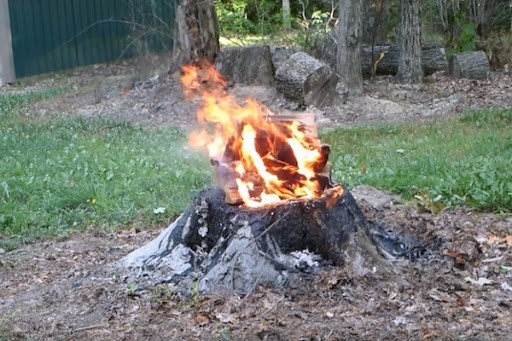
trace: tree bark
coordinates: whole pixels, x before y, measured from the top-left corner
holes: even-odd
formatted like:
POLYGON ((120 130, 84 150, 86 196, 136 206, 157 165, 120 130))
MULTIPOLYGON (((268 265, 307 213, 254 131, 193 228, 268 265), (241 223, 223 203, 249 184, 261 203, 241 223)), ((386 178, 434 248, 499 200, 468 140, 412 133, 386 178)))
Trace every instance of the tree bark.
MULTIPOLYGON (((375 75, 397 75, 400 56, 400 49, 398 45, 384 44, 386 45, 375 45, 373 48, 373 59, 372 56, 372 46, 367 44, 361 44, 362 71, 364 76, 372 76, 373 69, 376 65, 375 75), (381 53, 385 54, 383 58, 377 63, 376 63, 381 53)), ((446 55, 444 46, 439 43, 422 44, 422 68, 425 75, 430 75, 435 72, 448 70, 448 61, 446 55)), ((322 44, 317 46, 312 52, 313 56, 325 62, 332 67, 336 66, 337 43, 327 34, 322 44)))
POLYGON ((282 0, 282 8, 283 24, 283 28, 286 29, 291 29, 291 23, 290 19, 291 15, 290 0, 282 0))
POLYGON ((174 59, 171 68, 172 72, 176 70, 183 65, 196 63, 205 60, 213 64, 220 50, 218 23, 213 0, 183 0, 177 9, 175 21, 174 44, 174 59))
POLYGON ((418 83, 423 81, 421 38, 420 15, 421 4, 420 0, 401 0, 400 40, 399 44, 400 50, 400 56, 398 70, 398 75, 401 80, 406 83, 418 83))
MULTIPOLYGON (((398 45, 377 45, 373 47, 373 60, 372 57, 372 47, 365 44, 362 48, 363 70, 363 74, 366 76, 377 75, 396 75, 398 72, 400 56, 400 51, 398 45), (383 58, 379 60, 382 53, 384 54, 383 58)), ((430 75, 435 72, 448 70, 448 62, 443 44, 433 43, 431 44, 423 44, 421 47, 422 53, 421 64, 424 75, 430 75)))
POLYGON ((362 33, 362 43, 370 45, 383 44, 387 41, 387 26, 388 16, 389 2, 385 0, 363 0, 362 33))
POLYGON ((339 0, 339 10, 340 16, 337 25, 337 47, 336 69, 339 76, 346 84, 349 90, 349 95, 358 95, 362 93, 363 89, 363 84, 361 54, 360 50, 362 35, 362 0, 339 0))
POLYGON ((338 76, 329 66, 313 57, 303 52, 297 52, 284 61, 276 71, 275 77, 277 89, 286 97, 304 106, 314 106, 319 108, 333 104, 337 97, 336 88, 338 81, 338 76))
POLYGON ((12 46, 11 32, 8 2, 7 0, 0 0, 0 36, 2 40, 2 44, 0 44, 0 86, 5 83, 10 83, 15 81, 15 70, 13 53, 12 46))
MULTIPOLYGON (((202 293, 247 293, 260 283, 279 286, 313 273, 326 266, 346 266, 355 277, 372 274, 384 279, 399 280, 392 267, 379 252, 385 248, 388 242, 380 243, 374 240, 384 240, 379 233, 375 233, 348 190, 344 188, 343 195, 330 204, 326 198, 292 201, 277 205, 253 209, 226 204, 224 200, 224 192, 219 189, 210 189, 199 194, 189 208, 153 241, 128 255, 118 265, 124 273, 125 281, 144 287, 162 283, 172 283, 181 291, 189 294, 197 286, 202 293)), ((391 255, 395 250, 408 256, 410 251, 403 248, 404 241, 394 239, 384 254, 391 255)))
POLYGON ((274 69, 270 47, 267 45, 254 45, 245 47, 230 47, 221 49, 215 63, 216 69, 227 78, 237 83, 250 85, 254 84, 272 86, 274 85, 274 69))
POLYGON ((459 79, 459 78, 480 79, 486 79, 490 71, 490 66, 488 58, 484 51, 472 51, 470 52, 464 52, 456 54, 451 57, 449 67, 449 72, 452 77, 459 79))

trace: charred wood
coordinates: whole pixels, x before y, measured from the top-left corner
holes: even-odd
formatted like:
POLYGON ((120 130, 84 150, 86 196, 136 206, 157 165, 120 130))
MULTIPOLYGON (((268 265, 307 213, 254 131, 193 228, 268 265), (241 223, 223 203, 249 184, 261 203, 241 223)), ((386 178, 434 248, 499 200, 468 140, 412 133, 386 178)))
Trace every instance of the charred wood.
POLYGON ((371 227, 348 190, 343 187, 343 192, 339 191, 331 196, 312 200, 288 201, 282 204, 254 209, 226 204, 223 190, 209 189, 199 194, 185 212, 153 241, 126 256, 119 264, 125 271, 125 280, 150 285, 161 283, 171 283, 184 292, 189 292, 197 280, 202 293, 218 293, 227 292, 246 293, 257 284, 284 286, 289 282, 311 274, 326 266, 348 266, 355 277, 371 274, 383 279, 393 279, 397 276, 392 267, 380 254, 380 246, 373 241, 371 227))

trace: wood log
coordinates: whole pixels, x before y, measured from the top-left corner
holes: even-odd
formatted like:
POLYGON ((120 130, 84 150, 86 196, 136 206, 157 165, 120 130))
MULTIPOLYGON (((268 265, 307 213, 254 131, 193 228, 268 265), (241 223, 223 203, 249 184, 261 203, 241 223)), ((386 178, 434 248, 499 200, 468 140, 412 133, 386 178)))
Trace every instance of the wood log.
POLYGON ((338 77, 332 68, 315 58, 303 52, 297 52, 292 55, 285 61, 281 65, 276 71, 275 77, 277 89, 287 98, 295 101, 301 105, 308 106, 322 107, 333 104, 337 97, 336 88, 338 81, 338 77))
POLYGON ((457 79, 463 78, 476 79, 486 79, 490 71, 490 66, 489 61, 484 51, 472 51, 468 52, 465 52, 454 54, 450 60, 449 67, 449 75, 457 79))
POLYGON ((172 65, 169 72, 172 73, 178 70, 182 65, 189 64, 195 64, 201 61, 205 60, 213 64, 218 54, 220 48, 219 41, 219 33, 218 24, 214 4, 212 0, 183 0, 177 8, 176 12, 174 34, 174 44, 173 48, 174 56, 172 65))
MULTIPOLYGON (((366 76, 377 75, 396 75, 398 71, 398 65, 400 52, 397 45, 375 45, 373 51, 373 60, 372 57, 372 50, 371 46, 366 45, 362 47, 363 67, 363 72, 366 76), (374 73, 374 68, 377 60, 380 58, 382 53, 384 54, 382 59, 377 64, 374 73)), ((446 71, 448 67, 448 62, 446 56, 444 47, 440 44, 422 44, 422 67, 425 75, 429 75, 439 71, 446 71)))
POLYGON ((273 86, 274 82, 274 67, 272 61, 272 57, 269 45, 254 45, 243 47, 231 47, 221 49, 215 64, 217 70, 226 77, 236 83, 251 85, 252 84, 273 86))
MULTIPOLYGON (((373 46, 373 59, 372 56, 372 49, 371 45, 363 44, 361 49, 363 63, 362 61, 363 76, 368 77, 374 75, 396 75, 398 71, 399 51, 398 46, 389 44, 377 45, 373 46), (384 53, 383 57, 377 64, 376 61, 381 57, 381 53, 384 53)), ((430 75, 436 72, 448 70, 448 62, 443 44, 433 43, 422 45, 422 67, 425 75, 430 75)), ((336 64, 336 44, 335 40, 327 34, 322 43, 315 47, 313 54, 315 57, 327 63, 334 68, 336 64)))
POLYGON ((292 54, 299 52, 302 52, 300 48, 296 46, 294 46, 288 47, 280 45, 282 46, 275 46, 271 47, 272 63, 273 61, 274 69, 276 70, 281 66, 283 62, 287 60, 292 54))
POLYGON ((219 189, 210 189, 199 193, 186 211, 154 240, 129 254, 116 265, 126 283, 136 283, 140 288, 168 282, 179 292, 186 294, 198 287, 201 293, 247 293, 259 284, 281 286, 309 275, 327 266, 343 266, 348 268, 355 278, 368 275, 399 282, 400 277, 383 255, 395 255, 414 258, 409 242, 394 235, 387 239, 385 231, 367 221, 348 189, 334 189, 338 195, 330 194, 318 199, 290 201, 277 205, 254 208, 230 205, 224 202, 224 192, 219 189))

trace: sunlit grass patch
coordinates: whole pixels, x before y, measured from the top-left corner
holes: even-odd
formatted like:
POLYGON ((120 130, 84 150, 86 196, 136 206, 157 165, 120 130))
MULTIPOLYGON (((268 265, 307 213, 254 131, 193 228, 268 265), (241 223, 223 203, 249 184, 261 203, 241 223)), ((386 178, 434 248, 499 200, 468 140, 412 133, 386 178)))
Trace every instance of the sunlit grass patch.
POLYGON ((428 123, 423 125, 386 125, 375 127, 351 127, 325 131, 322 135, 323 139, 333 147, 332 155, 334 174, 337 180, 351 186, 366 184, 393 191, 408 199, 414 198, 432 203, 439 202, 442 206, 452 207, 463 204, 482 210, 501 211, 511 212, 512 208, 512 142, 511 125, 512 109, 469 111, 459 119, 428 123))

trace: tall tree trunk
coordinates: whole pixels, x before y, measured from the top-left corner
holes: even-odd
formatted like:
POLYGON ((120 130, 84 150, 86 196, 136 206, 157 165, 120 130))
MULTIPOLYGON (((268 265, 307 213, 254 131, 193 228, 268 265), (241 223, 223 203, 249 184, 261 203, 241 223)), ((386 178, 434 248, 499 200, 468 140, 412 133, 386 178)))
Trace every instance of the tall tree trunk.
POLYGON ((283 28, 286 29, 291 29, 291 24, 290 17, 291 15, 290 0, 282 0, 282 8, 283 24, 283 28))
POLYGON ((398 71, 398 75, 401 80, 406 83, 417 83, 422 82, 423 78, 422 61, 421 33, 420 20, 421 0, 400 0, 401 4, 401 15, 399 45, 400 51, 400 55, 398 71))
POLYGON ((389 7, 389 1, 385 0, 363 0, 362 32, 362 43, 370 45, 376 44, 378 45, 387 43, 387 31, 389 7))
POLYGON ((340 77, 346 84, 349 90, 349 95, 357 95, 362 93, 363 89, 362 64, 360 47, 362 36, 362 0, 339 0, 339 10, 340 16, 338 21, 337 54, 337 71, 340 77))
POLYGON ((170 71, 174 71, 184 64, 196 63, 205 59, 213 64, 220 50, 218 23, 213 0, 183 0, 177 9, 176 13, 174 39, 174 62, 170 71))

